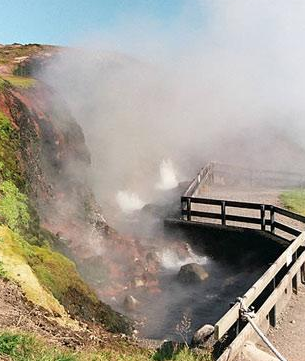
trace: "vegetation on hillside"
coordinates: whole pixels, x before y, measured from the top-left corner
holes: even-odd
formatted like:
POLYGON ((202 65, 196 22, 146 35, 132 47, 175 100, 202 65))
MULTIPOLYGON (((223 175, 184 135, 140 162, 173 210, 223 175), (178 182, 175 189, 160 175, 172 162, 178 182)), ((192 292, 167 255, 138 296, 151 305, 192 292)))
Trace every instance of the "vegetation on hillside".
POLYGON ((17 76, 15 75, 11 75, 9 76, 2 76, 2 80, 0 77, 0 88, 1 86, 1 79, 3 84, 4 80, 5 81, 9 82, 12 86, 19 88, 24 88, 26 89, 31 87, 35 85, 37 81, 34 78, 17 76))
POLYGON ((18 155, 20 148, 20 137, 18 132, 13 127, 9 119, 0 111, 0 171, 0 181, 12 181, 22 192, 24 189, 25 183, 22 177, 21 172, 20 165, 18 161, 18 155))
POLYGON ((8 117, 0 112, 0 221, 0 233, 2 240, 0 247, 0 274, 5 274, 16 282, 20 283, 21 278, 23 290, 33 302, 40 302, 39 298, 45 299, 45 304, 40 305, 47 308, 54 308, 59 312, 58 302, 66 308, 73 317, 80 317, 89 321, 94 320, 104 325, 107 330, 115 332, 123 332, 128 334, 131 330, 129 321, 98 300, 94 292, 84 283, 76 269, 74 263, 52 249, 56 237, 49 232, 41 228, 36 210, 32 207, 26 194, 27 185, 22 173, 19 158, 21 144, 19 133, 12 125, 8 117), (41 298, 42 287, 48 292, 41 298))
MULTIPOLYGON (((84 283, 79 274, 74 263, 61 254, 55 251, 54 246, 57 237, 41 227, 37 212, 29 200, 27 191, 30 187, 23 174, 26 164, 21 167, 21 148, 20 133, 8 117, 0 109, 0 278, 6 278, 5 282, 13 282, 19 286, 28 302, 42 308, 62 325, 71 329, 80 325, 74 320, 79 317, 89 328, 92 322, 95 328, 97 323, 109 331, 118 332, 127 334, 131 333, 130 321, 100 301, 92 290, 84 283)), ((164 361, 168 360, 185 361, 211 361, 211 356, 197 356, 185 346, 179 346, 174 349, 168 348, 161 351, 144 350, 120 339, 120 347, 115 347, 110 344, 101 348, 83 351, 72 351, 67 348, 62 348, 51 345, 49 341, 31 333, 24 333, 14 330, 0 330, 0 359, 15 361, 164 361)), ((18 67, 19 62, 17 58, 30 56, 38 52, 42 49, 47 51, 52 48, 35 44, 21 46, 17 45, 12 46, 0 47, 0 62, 6 70, 0 77, 0 96, 5 98, 6 93, 12 90, 16 92, 22 88, 26 90, 36 84, 36 80, 25 75, 32 74, 22 67, 18 67)), ((12 108, 10 112, 19 112, 23 109, 12 108)))
POLYGON ((108 347, 93 350, 79 351, 71 352, 61 348, 48 345, 42 339, 38 339, 35 335, 7 332, 2 332, 0 335, 0 355, 7 356, 13 361, 164 361, 168 360, 179 361, 211 361, 210 356, 199 356, 192 353, 192 351, 186 348, 182 348, 170 353, 155 352, 151 350, 146 350, 134 347, 124 347, 124 345, 119 349, 115 349, 108 347))
POLYGON ((281 194, 280 198, 286 208, 290 209, 292 211, 300 214, 305 215, 305 189, 293 189, 295 190, 286 191, 281 194))

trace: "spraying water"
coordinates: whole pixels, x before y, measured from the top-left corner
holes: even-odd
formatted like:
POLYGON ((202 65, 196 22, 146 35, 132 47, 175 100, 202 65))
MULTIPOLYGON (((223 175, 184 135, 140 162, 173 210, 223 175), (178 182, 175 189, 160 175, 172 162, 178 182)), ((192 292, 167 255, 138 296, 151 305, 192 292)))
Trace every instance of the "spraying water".
POLYGON ((190 244, 186 244, 188 254, 183 257, 182 256, 177 254, 178 253, 171 249, 165 249, 158 253, 162 266, 166 269, 172 271, 178 271, 180 268, 182 266, 189 263, 197 263, 201 265, 207 264, 208 262, 208 257, 195 254, 189 245, 190 244))
POLYGON ((142 208, 145 204, 139 197, 136 193, 133 193, 129 191, 118 191, 117 195, 116 196, 116 200, 119 206, 124 213, 129 213, 142 208))
POLYGON ((166 190, 174 188, 178 186, 178 183, 174 168, 172 163, 170 159, 166 160, 162 160, 160 167, 160 182, 157 183, 156 186, 157 189, 166 190))

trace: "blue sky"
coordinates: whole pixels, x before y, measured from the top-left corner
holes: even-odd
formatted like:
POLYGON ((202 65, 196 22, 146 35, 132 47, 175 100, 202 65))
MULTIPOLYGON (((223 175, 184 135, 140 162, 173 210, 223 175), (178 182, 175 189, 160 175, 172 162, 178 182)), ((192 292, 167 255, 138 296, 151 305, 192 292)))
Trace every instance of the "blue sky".
POLYGON ((158 29, 158 33, 164 33, 165 37, 174 39, 177 35, 177 24, 183 13, 187 13, 186 21, 178 24, 184 28, 180 34, 196 29, 202 22, 202 10, 197 0, 0 0, 0 43, 5 44, 16 42, 25 43, 39 43, 65 45, 73 45, 80 39, 105 33, 115 33, 119 27, 121 32, 125 22, 131 24, 141 21, 141 31, 145 31, 145 23, 158 29))

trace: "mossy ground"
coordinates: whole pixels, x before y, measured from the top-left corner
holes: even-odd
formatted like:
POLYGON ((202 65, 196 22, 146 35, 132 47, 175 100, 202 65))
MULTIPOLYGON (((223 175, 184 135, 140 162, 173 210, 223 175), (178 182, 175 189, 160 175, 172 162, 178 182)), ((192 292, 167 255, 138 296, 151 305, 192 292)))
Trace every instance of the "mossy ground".
POLYGON ((74 317, 79 317, 89 321, 93 320, 104 325, 108 331, 127 333, 131 332, 130 322, 124 317, 115 312, 108 306, 100 302, 92 290, 84 283, 76 269, 75 265, 64 256, 54 251, 51 247, 56 237, 40 227, 39 217, 34 207, 30 206, 27 196, 21 192, 26 192, 27 185, 22 174, 18 156, 21 145, 18 131, 14 129, 10 121, 4 114, 0 112, 0 208, 2 212, 0 220, 4 224, 0 228, 0 235, 3 239, 0 249, 0 259, 1 265, 10 278, 18 282, 31 301, 51 311, 66 317, 66 309, 74 317), (22 214, 27 216, 27 222, 23 222, 22 214))
POLYGON ((305 215, 305 190, 304 188, 302 189, 296 189, 288 191, 283 192, 280 196, 280 198, 283 203, 285 207, 295 212, 300 214, 305 215))
MULTIPOLYGON (((9 75, 11 76, 2 76, 3 80, 2 79, 2 83, 4 79, 5 80, 11 84, 13 86, 19 88, 23 88, 27 89, 34 86, 35 85, 37 81, 33 78, 27 77, 18 76, 14 75, 9 75)), ((0 81, 0 86, 1 88, 1 79, 0 81)))
POLYGON ((41 247, 29 244, 25 239, 18 234, 12 231, 7 227, 2 226, 0 229, 0 236, 2 241, 0 249, 0 262, 2 263, 3 271, 7 273, 8 277, 18 283, 31 301, 54 313, 62 316, 64 322, 69 321, 65 310, 69 311, 72 316, 79 317, 88 321, 94 320, 99 323, 104 325, 107 330, 115 332, 122 332, 127 334, 131 332, 130 325, 127 319, 114 311, 108 306, 100 302, 94 293, 83 281, 77 271, 74 263, 62 255, 54 251, 48 246, 41 247))
MULTIPOLYGON (((0 111, 0 171, 0 180, 4 181, 7 180, 11 180, 19 189, 23 190, 25 186, 25 183, 22 177, 20 166, 18 160, 18 154, 20 147, 20 139, 18 131, 13 128, 9 119, 0 111)), ((0 84, 1 87, 1 81, 0 84)))
POLYGON ((33 335, 27 334, 7 332, 0 332, 0 355, 7 356, 13 361, 164 361, 168 360, 179 361, 211 361, 210 356, 195 356, 192 351, 186 348, 181 349, 174 353, 168 354, 163 354, 156 352, 133 347, 128 347, 117 350, 108 347, 92 350, 73 352, 50 346, 43 340, 38 338, 33 335))

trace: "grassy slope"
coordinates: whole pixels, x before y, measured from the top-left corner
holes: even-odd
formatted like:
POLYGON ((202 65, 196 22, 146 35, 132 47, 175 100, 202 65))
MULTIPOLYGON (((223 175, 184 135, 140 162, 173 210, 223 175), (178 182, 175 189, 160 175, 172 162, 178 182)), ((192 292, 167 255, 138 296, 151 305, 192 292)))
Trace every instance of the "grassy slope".
POLYGON ((74 264, 65 257, 51 249, 52 235, 40 228, 39 220, 35 211, 29 207, 26 196, 22 194, 27 188, 21 172, 18 157, 20 146, 19 133, 13 128, 9 119, 0 111, 0 211, 0 221, 3 226, 10 226, 11 229, 0 226, 0 231, 2 238, 2 244, 0 244, 0 257, 1 267, 8 272, 9 277, 20 284, 30 300, 50 310, 62 315, 64 322, 67 318, 63 306, 75 317, 80 317, 89 321, 94 318, 98 322, 104 324, 108 331, 130 333, 130 323, 123 317, 115 312, 108 306, 100 302, 94 293, 83 281, 77 271, 74 264), (21 224, 21 208, 30 220, 29 224, 21 224), (3 184, 7 184, 9 192, 5 194, 2 189, 3 184))
POLYGON ((195 356, 190 350, 185 348, 168 353, 156 352, 135 348, 128 347, 125 350, 123 346, 121 350, 116 350, 109 348, 81 351, 76 351, 72 352, 64 349, 47 345, 45 341, 32 335, 19 333, 5 332, 0 333, 0 355, 9 356, 11 361, 164 361, 168 360, 183 361, 211 361, 210 356, 195 356))
POLYGON ((305 189, 296 189, 294 190, 286 191, 281 194, 280 198, 286 208, 290 209, 290 210, 300 214, 305 215, 305 189))
MULTIPOLYGON (((4 80, 8 82, 13 86, 19 88, 24 88, 26 89, 31 87, 35 85, 36 84, 36 80, 32 78, 28 77, 24 77, 13 75, 9 75, 11 76, 2 76, 2 83, 4 80)), ((1 77, 0 79, 0 88, 1 86, 1 77)))

